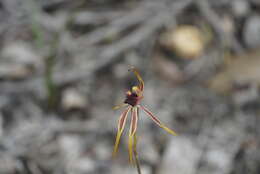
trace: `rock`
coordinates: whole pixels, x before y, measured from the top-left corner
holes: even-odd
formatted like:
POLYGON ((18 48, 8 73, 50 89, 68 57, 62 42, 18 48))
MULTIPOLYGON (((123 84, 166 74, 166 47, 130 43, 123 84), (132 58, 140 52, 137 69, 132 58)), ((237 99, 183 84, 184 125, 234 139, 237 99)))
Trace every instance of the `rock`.
MULTIPOLYGON (((121 165, 116 164, 114 165, 113 166, 111 172, 111 174, 130 174, 137 173, 137 168, 136 170, 135 166, 131 167, 130 168, 128 164, 128 167, 121 165)), ((152 174, 152 169, 151 167, 147 165, 142 165, 141 163, 141 170, 142 174, 152 174)))
POLYGON ((180 26, 174 30, 167 33, 163 36, 161 40, 162 44, 166 46, 168 48, 173 52, 175 52, 180 56, 184 58, 189 58, 191 59, 201 55, 205 47, 204 38, 201 32, 197 27, 193 26, 183 25, 185 26, 180 26))
POLYGON ((224 16, 223 17, 221 21, 221 25, 224 32, 230 35, 234 33, 236 28, 234 18, 233 20, 232 16, 226 15, 224 16))
POLYGON ((129 167, 127 167, 122 165, 115 164, 112 166, 111 173, 114 174, 123 174, 121 173, 127 174, 131 174, 136 172, 136 169, 132 167, 127 166, 129 167))
POLYGON ((33 72, 31 68, 27 66, 12 64, 1 64, 0 67, 0 78, 3 79, 12 79, 16 80, 23 79, 30 76, 32 73, 33 72))
POLYGON ((79 174, 94 173, 98 166, 97 167, 97 162, 94 160, 92 155, 86 155, 86 146, 90 147, 92 145, 87 145, 84 140, 80 135, 72 134, 66 134, 68 135, 64 135, 60 136, 58 141, 60 146, 61 152, 66 167, 66 171, 69 173, 79 174))
POLYGON ((58 140, 61 151, 64 156, 64 160, 69 163, 74 161, 79 158, 80 155, 83 149, 80 139, 80 136, 76 135, 63 135, 59 137, 59 140, 58 140))
POLYGON ((250 9, 250 8, 249 4, 247 0, 233 0, 235 1, 231 1, 231 7, 233 12, 236 17, 244 17, 249 13, 250 9))
POLYGON ((229 174, 231 167, 232 156, 230 156, 230 154, 225 152, 225 150, 221 149, 221 147, 215 149, 214 148, 209 150, 208 151, 202 163, 203 163, 203 166, 201 170, 200 168, 200 173, 204 174, 208 173, 217 174, 229 174))
POLYGON ((258 88, 256 84, 252 84, 245 82, 240 82, 240 84, 238 84, 234 85, 234 93, 232 95, 234 103, 239 107, 243 107, 247 108, 251 105, 252 107, 255 103, 255 106, 257 106, 256 104, 260 102, 258 102, 259 98, 259 95, 258 88))
POLYGON ((255 15, 250 17, 246 20, 243 30, 243 39, 245 43, 248 48, 255 49, 259 47, 260 47, 260 17, 259 15, 255 15))
POLYGON ((0 78, 17 79, 22 79, 27 77, 33 73, 33 70, 37 70, 39 72, 43 71, 43 63, 39 55, 34 51, 30 45, 26 43, 21 41, 16 42, 5 45, 1 53, 1 57, 2 57, 1 61, 0 70, 0 78))
POLYGON ((72 163, 70 163, 66 166, 68 167, 67 172, 70 173, 81 174, 92 173, 94 174, 96 169, 96 166, 95 161, 90 158, 86 157, 82 157, 84 158, 80 158, 76 160, 72 163))
POLYGON ((35 68, 39 68, 42 62, 39 56, 28 43, 20 41, 16 41, 16 42, 6 45, 3 49, 1 55, 5 62, 12 64, 20 64, 26 66, 32 66, 35 68))
POLYGON ((82 95, 76 90, 72 88, 69 88, 64 91, 63 91, 62 95, 62 99, 61 104, 62 104, 62 108, 67 111, 75 109, 83 110, 86 106, 87 104, 85 99, 83 95, 82 95))
POLYGON ((80 27, 93 25, 96 26, 94 25, 99 25, 106 22, 106 17, 109 17, 104 15, 99 12, 98 14, 92 12, 82 11, 84 12, 79 12, 75 13, 75 15, 73 17, 73 24, 80 27))
POLYGON ((238 150, 234 159, 233 169, 232 170, 232 174, 242 174, 246 173, 255 174, 259 174, 260 155, 260 151, 259 150, 260 146, 259 142, 256 141, 256 139, 252 139, 254 140, 245 141, 245 142, 241 144, 240 149, 238 150))
POLYGON ((164 153, 161 166, 160 166, 158 174, 172 174, 173 172, 177 174, 194 174, 196 171, 197 166, 197 162, 198 162, 200 157, 201 151, 194 143, 194 142, 191 138, 179 136, 175 136, 177 137, 172 138, 164 153))
POLYGON ((152 167, 151 167, 147 165, 141 165, 141 168, 142 174, 152 174, 152 167))
POLYGON ((91 20, 93 20, 93 17, 95 17, 91 12, 87 12, 83 11, 85 12, 80 12, 76 13, 73 17, 73 21, 74 25, 83 26, 89 25, 92 22, 96 22, 91 20))

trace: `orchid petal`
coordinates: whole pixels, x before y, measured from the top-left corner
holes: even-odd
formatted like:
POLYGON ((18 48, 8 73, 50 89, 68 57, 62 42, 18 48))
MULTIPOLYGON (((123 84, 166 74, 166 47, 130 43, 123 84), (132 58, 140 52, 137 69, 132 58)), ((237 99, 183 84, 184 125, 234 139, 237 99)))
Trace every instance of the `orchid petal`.
POLYGON ((118 105, 117 105, 112 108, 114 110, 115 110, 119 109, 128 105, 129 104, 123 103, 118 105))
POLYGON ((150 118, 159 126, 165 130, 167 132, 175 136, 178 134, 176 133, 172 130, 167 127, 161 123, 161 122, 156 116, 155 117, 153 113, 148 110, 148 109, 143 106, 139 105, 140 108, 143 109, 143 110, 149 117, 150 118))
POLYGON ((128 114, 131 108, 131 106, 129 106, 121 115, 118 121, 118 129, 115 143, 114 147, 113 156, 115 156, 118 150, 118 148, 121 136, 123 132, 125 125, 128 114))
POLYGON ((129 156, 129 160, 131 164, 133 161, 133 139, 137 129, 138 115, 138 109, 137 107, 133 107, 132 110, 131 117, 131 121, 129 133, 129 140, 128 144, 129 156))
MULTIPOLYGON (((135 133, 134 136, 133 140, 134 138, 133 151, 135 159, 135 164, 139 163, 138 162, 138 158, 137 147, 137 138, 135 133)), ((138 109, 139 109, 139 108, 138 107, 138 109)))
POLYGON ((132 165, 133 161, 133 148, 132 150, 133 146, 133 137, 129 135, 128 145, 129 159, 129 160, 132 165))
POLYGON ((129 70, 133 71, 139 82, 140 83, 139 86, 138 86, 141 91, 143 91, 144 87, 144 82, 140 74, 137 69, 133 66, 130 66, 129 70))

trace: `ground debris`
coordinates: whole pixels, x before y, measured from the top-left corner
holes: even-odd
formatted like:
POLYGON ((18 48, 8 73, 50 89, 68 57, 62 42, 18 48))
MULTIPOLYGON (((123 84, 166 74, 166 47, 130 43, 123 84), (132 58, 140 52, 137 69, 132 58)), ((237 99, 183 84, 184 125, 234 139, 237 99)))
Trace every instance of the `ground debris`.
POLYGON ((117 158, 112 160, 113 145, 120 113, 112 110, 113 105, 123 102, 124 92, 137 83, 128 71, 129 65, 134 65, 140 72, 145 81, 144 105, 148 106, 163 123, 177 132, 178 136, 172 137, 158 130, 144 114, 140 114, 140 126, 138 126, 138 141, 137 148, 143 174, 163 174, 175 172, 179 174, 206 174, 210 173, 225 174, 259 174, 259 140, 260 130, 259 110, 260 102, 259 87, 260 81, 259 60, 259 12, 260 6, 257 0, 212 1, 208 0, 79 0, 46 0, 42 1, 32 0, 0 0, 0 174, 64 174, 68 173, 79 174, 110 174, 135 173, 136 169, 128 163, 127 152, 128 140, 126 135, 122 140, 117 158), (182 29, 182 25, 192 27, 194 39, 187 38, 181 48, 187 49, 189 44, 194 46, 194 40, 198 44, 195 51, 181 55, 162 44, 162 37, 166 32, 182 29), (49 107, 50 99, 55 99, 53 107, 49 107))

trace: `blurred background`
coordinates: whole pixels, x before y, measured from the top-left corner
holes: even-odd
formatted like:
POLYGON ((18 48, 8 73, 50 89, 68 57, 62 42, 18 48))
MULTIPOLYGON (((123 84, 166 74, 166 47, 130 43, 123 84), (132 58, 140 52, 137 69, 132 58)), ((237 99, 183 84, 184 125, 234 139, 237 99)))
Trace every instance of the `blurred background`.
POLYGON ((145 114, 141 113, 138 128, 138 150, 143 174, 260 174, 260 97, 259 93, 260 75, 260 1, 255 0, 100 0, 0 0, 0 174, 130 174, 137 173, 135 167, 129 164, 127 150, 128 123, 119 148, 117 159, 111 158, 117 127, 117 122, 122 110, 113 111, 112 107, 122 102, 126 91, 137 82, 133 74, 127 71, 130 64, 138 68, 145 82, 145 89, 143 103, 166 125, 176 131, 179 135, 174 137, 168 134, 154 124, 145 114))

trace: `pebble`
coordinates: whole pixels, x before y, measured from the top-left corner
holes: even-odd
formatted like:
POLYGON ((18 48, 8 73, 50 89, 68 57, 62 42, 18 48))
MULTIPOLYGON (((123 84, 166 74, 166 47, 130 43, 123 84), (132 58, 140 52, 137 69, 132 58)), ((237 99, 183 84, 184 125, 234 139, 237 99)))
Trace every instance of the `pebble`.
POLYGON ((74 15, 73 20, 73 24, 77 26, 84 26, 95 25, 102 24, 104 19, 104 17, 102 20, 102 15, 99 16, 93 13, 84 11, 83 12, 79 12, 74 15))
POLYGON ((62 107, 63 109, 68 111, 69 110, 77 109, 82 110, 86 107, 86 101, 83 95, 80 94, 77 90, 72 88, 67 88, 69 89, 64 90, 62 94, 62 99, 61 104, 62 102, 62 107))
POLYGON ((196 57, 202 54, 203 51, 205 46, 204 39, 204 35, 202 35, 201 31, 196 27, 194 26, 184 25, 178 27, 172 31, 170 31, 164 35, 162 36, 161 43, 171 50, 176 53, 180 56, 184 58, 191 59, 196 57))
POLYGON ((246 16, 249 12, 250 11, 250 7, 248 1, 242 0, 235 0, 231 2, 231 7, 233 12, 236 17, 242 17, 246 16))
POLYGON ((16 64, 19 64, 33 66, 36 68, 41 64, 41 60, 40 57, 33 49, 28 43, 21 41, 18 41, 5 45, 1 53, 4 63, 5 62, 16 64))
POLYGON ((70 162, 72 162, 78 159, 82 151, 82 147, 83 148, 80 140, 80 136, 76 135, 61 135, 58 140, 61 151, 64 156, 64 160, 69 163, 70 162))
POLYGON ((15 79, 13 80, 23 79, 30 76, 32 73, 32 69, 27 66, 25 66, 14 64, 4 64, 4 63, 0 65, 0 78, 3 79, 15 79))
POLYGON ((204 166, 201 170, 200 169, 201 173, 205 173, 220 174, 218 173, 224 174, 228 174, 231 168, 231 166, 232 156, 231 156, 222 149, 221 148, 217 148, 215 149, 211 149, 206 153, 204 161, 205 167, 204 166))
POLYGON ((43 63, 40 57, 32 48, 28 43, 20 41, 10 43, 4 46, 0 55, 2 59, 1 58, 0 71, 0 78, 7 79, 22 79, 32 75, 33 71, 33 70, 37 70, 38 72, 43 70, 43 63))
POLYGON ((259 47, 260 47, 260 17, 259 15, 255 15, 250 17, 246 20, 243 31, 243 39, 245 43, 248 48, 255 49, 259 47))
POLYGON ((243 84, 239 84, 241 88, 239 90, 239 86, 237 85, 238 86, 232 94, 232 99, 233 97, 234 104, 241 108, 247 106, 249 106, 258 103, 259 97, 258 86, 255 84, 245 82, 245 83, 240 82, 243 84))
MULTIPOLYGON (((112 169, 111 174, 130 174, 137 173, 137 170, 135 166, 129 167, 129 164, 128 167, 122 165, 118 165, 116 164, 112 166, 112 169)), ((152 174, 152 170, 151 166, 141 164, 141 170, 142 174, 152 174)))
POLYGON ((174 173, 179 174, 192 174, 196 173, 197 163, 200 157, 201 149, 197 148, 192 139, 188 137, 177 136, 173 138, 172 138, 164 153, 164 155, 162 161, 162 165, 160 166, 158 174, 170 174, 174 173))
POLYGON ((67 166, 69 167, 67 171, 68 171, 68 173, 82 174, 91 173, 95 173, 96 168, 96 164, 95 161, 90 158, 86 157, 82 157, 84 158, 80 158, 72 163, 71 163, 67 166))

